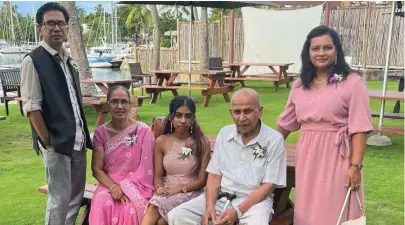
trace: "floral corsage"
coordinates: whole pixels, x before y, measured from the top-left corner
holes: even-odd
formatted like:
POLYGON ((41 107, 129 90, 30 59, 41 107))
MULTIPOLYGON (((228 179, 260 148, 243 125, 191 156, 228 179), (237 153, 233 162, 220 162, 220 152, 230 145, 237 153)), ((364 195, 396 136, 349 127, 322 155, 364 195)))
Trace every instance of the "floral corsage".
POLYGON ((137 127, 134 131, 127 135, 129 136, 125 137, 125 142, 127 146, 131 146, 132 148, 133 144, 136 144, 138 139, 137 130, 138 129, 137 127))
POLYGON ((333 74, 329 77, 329 82, 330 84, 334 83, 336 84, 343 81, 344 80, 344 76, 341 74, 335 74, 337 73, 333 74))
POLYGON ((266 148, 264 148, 258 143, 257 142, 257 146, 253 147, 253 152, 252 152, 254 156, 254 161, 257 158, 262 158, 266 156, 267 152, 266 148))
POLYGON ((191 155, 193 150, 191 149, 193 148, 183 147, 182 146, 182 150, 180 158, 183 159, 183 160, 191 155))

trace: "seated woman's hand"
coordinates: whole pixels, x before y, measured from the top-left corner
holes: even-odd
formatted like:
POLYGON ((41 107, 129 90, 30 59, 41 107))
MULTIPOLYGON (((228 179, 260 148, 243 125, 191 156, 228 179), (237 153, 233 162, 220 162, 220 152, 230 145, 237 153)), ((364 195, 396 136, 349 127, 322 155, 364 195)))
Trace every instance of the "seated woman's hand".
POLYGON ((124 194, 119 184, 118 184, 116 185, 112 188, 112 189, 110 193, 113 198, 113 199, 118 200, 120 200, 123 196, 124 194))
POLYGON ((126 203, 130 203, 130 201, 126 195, 124 193, 121 199, 120 198, 121 203, 125 204, 126 203))
POLYGON ((182 187, 184 186, 178 185, 174 186, 172 186, 168 188, 166 188, 166 193, 167 191, 166 197, 169 197, 179 193, 182 192, 182 187))
POLYGON ((164 187, 159 187, 156 192, 157 195, 162 196, 166 196, 168 194, 166 188, 164 187))

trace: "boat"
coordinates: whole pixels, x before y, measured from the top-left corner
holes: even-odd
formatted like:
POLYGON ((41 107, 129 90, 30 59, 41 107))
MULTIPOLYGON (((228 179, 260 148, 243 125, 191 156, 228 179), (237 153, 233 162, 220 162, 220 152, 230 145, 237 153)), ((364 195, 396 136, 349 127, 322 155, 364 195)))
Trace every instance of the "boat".
POLYGON ((27 53, 27 50, 25 48, 17 46, 11 46, 9 47, 5 47, 1 49, 0 48, 0 53, 5 54, 23 54, 27 53))

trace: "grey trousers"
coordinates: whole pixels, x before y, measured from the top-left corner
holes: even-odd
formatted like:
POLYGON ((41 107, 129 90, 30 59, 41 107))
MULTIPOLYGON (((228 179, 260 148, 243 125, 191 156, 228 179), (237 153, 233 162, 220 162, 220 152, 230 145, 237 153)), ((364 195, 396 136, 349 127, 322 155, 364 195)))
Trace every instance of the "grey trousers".
MULTIPOLYGON (((201 194, 201 195, 172 209, 168 214, 168 225, 198 225, 202 224, 202 216, 205 211, 205 194, 201 194)), ((272 208, 272 202, 269 198, 253 206, 245 213, 243 215, 239 222, 239 225, 268 225, 271 218, 272 208)), ((216 206, 216 213, 218 217, 226 203, 226 198, 224 198, 217 201, 216 206)), ((245 198, 235 198, 231 203, 235 206, 241 203, 245 198)))
POLYGON ((86 177, 86 150, 78 151, 73 151, 72 157, 70 157, 57 153, 52 149, 41 149, 43 156, 43 161, 45 168, 47 184, 48 184, 48 195, 45 220, 45 225, 74 225, 78 214, 84 193, 86 177))

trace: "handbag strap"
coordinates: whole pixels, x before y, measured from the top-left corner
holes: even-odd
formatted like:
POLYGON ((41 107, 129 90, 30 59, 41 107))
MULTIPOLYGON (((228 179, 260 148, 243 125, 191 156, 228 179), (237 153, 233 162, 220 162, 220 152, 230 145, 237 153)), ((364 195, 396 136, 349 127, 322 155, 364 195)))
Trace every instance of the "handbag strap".
MULTIPOLYGON (((344 209, 345 209, 350 196, 351 190, 351 186, 348 190, 347 194, 346 195, 345 200, 340 213, 338 220, 336 225, 340 225, 341 219, 343 215, 344 211, 344 209)), ((362 212, 363 216, 365 216, 365 212, 359 196, 358 191, 356 191, 356 195, 358 203, 359 203, 360 209, 362 212)))

